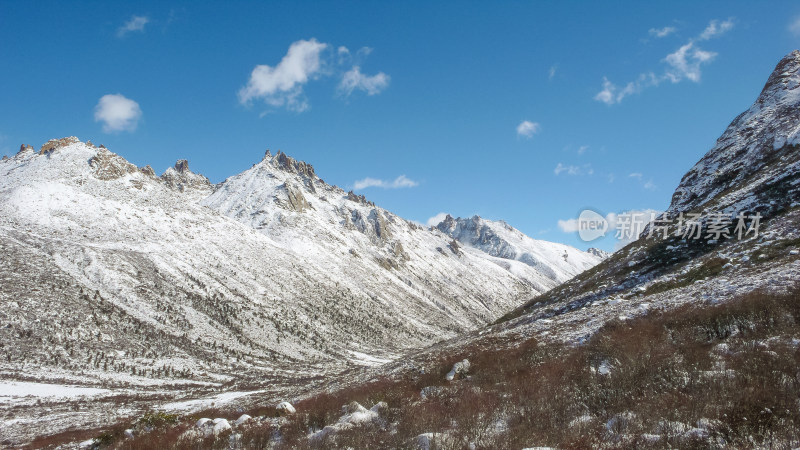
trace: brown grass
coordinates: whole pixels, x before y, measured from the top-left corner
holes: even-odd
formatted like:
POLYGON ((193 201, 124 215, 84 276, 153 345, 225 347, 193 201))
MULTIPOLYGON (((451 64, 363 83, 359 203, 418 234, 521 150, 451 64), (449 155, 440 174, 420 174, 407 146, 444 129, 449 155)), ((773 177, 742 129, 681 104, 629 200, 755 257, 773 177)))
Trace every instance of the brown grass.
MULTIPOLYGON (((413 448, 414 438, 424 432, 444 433, 450 438, 438 441, 438 448, 468 448, 472 444, 481 449, 551 446, 562 448, 708 448, 797 447, 800 443, 800 348, 791 340, 800 337, 800 290, 781 296, 755 293, 715 306, 688 306, 627 321, 611 321, 583 345, 575 347, 542 343, 532 338, 512 345, 484 342, 429 364, 424 372, 410 372, 396 379, 380 379, 358 386, 309 398, 295 404, 298 413, 277 424, 264 423, 245 429, 241 442, 244 448, 271 448, 281 436, 280 448, 413 448), (316 442, 308 442, 307 435, 337 421, 344 405, 354 400, 368 408, 381 400, 388 404, 381 421, 365 424, 316 442), (469 377, 450 383, 443 378, 454 362, 465 357, 473 363, 469 377), (419 391, 432 386, 431 394, 423 400, 419 391), (597 368, 610 366, 610 373, 602 375, 597 368)), ((178 441, 178 436, 193 423, 187 422, 114 444, 115 448, 187 448, 188 443, 178 441)), ((248 412, 252 416, 275 416, 272 406, 248 412)), ((192 448, 213 448, 222 444, 213 440, 190 444, 192 448)))

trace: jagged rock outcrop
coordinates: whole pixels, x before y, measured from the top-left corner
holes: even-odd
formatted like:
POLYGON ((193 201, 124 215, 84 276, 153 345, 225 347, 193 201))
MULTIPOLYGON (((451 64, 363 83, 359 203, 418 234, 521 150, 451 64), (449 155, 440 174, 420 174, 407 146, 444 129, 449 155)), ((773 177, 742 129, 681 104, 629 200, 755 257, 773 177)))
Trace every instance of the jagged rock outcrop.
POLYGON ((310 204, 306 200, 302 193, 299 189, 288 183, 284 183, 283 187, 284 187, 288 199, 287 208, 292 211, 301 212, 305 211, 306 209, 310 208, 310 204))
POLYGON ((46 143, 42 145, 39 151, 39 154, 45 154, 52 151, 66 146, 72 144, 80 142, 78 138, 74 136, 57 139, 52 139, 46 143))
POLYGON ((592 247, 592 248, 587 249, 586 252, 602 260, 606 259, 612 254, 608 252, 603 250, 592 247))
POLYGON ((375 206, 374 202, 368 201, 364 195, 356 194, 352 190, 347 192, 347 199, 354 202, 364 205, 373 207, 375 206))
POLYGON ((313 167, 303 161, 298 161, 279 150, 273 159, 273 164, 277 167, 283 170, 299 174, 312 179, 316 177, 313 167))
POLYGON ((128 174, 136 173, 139 169, 135 165, 130 163, 122 157, 111 152, 106 149, 101 149, 89 161, 90 166, 94 169, 94 176, 101 180, 111 180, 120 178, 128 174))
POLYGON ((140 168, 140 171, 149 177, 155 178, 156 176, 154 169, 149 165, 145 165, 144 167, 140 168))
POLYGON ((193 173, 189 168, 188 161, 184 159, 177 161, 174 167, 168 168, 160 177, 165 185, 180 192, 191 192, 200 195, 207 195, 213 190, 213 186, 205 176, 193 173))

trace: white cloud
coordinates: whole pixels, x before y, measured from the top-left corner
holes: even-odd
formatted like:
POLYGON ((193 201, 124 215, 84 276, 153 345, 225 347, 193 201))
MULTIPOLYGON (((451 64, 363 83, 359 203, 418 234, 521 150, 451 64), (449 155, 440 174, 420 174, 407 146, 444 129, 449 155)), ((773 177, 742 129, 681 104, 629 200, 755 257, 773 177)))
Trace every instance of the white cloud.
POLYGON ((299 112, 306 110, 309 106, 303 92, 303 87, 307 82, 320 74, 322 67, 321 52, 327 48, 327 44, 321 43, 314 39, 309 40, 300 40, 291 44, 286 55, 282 59, 278 65, 274 67, 267 65, 257 65, 253 70, 247 85, 239 90, 238 96, 241 104, 248 104, 255 99, 262 99, 268 104, 274 107, 280 107, 285 105, 288 109, 299 112))
POLYGON ((581 166, 569 165, 565 165, 559 162, 554 170, 554 174, 557 176, 563 173, 573 176, 582 175, 591 175, 594 173, 594 169, 588 164, 581 166))
MULTIPOLYGON (((652 178, 649 179, 649 180, 642 185, 644 189, 649 190, 655 190, 657 187, 654 182, 652 178)), ((630 174, 629 173, 629 178, 633 178, 642 183, 644 176, 642 173, 638 172, 634 172, 630 174)))
POLYGON ((409 188, 418 186, 419 183, 410 179, 404 175, 401 175, 393 180, 383 180, 369 177, 356 181, 353 186, 353 190, 360 190, 371 187, 377 187, 386 189, 409 188))
POLYGON ((697 39, 700 41, 707 40, 718 37, 730 30, 734 27, 734 20, 730 18, 724 21, 714 20, 710 21, 709 25, 705 29, 697 39))
POLYGON ((649 35, 658 38, 662 38, 667 36, 675 32, 677 28, 669 26, 667 26, 660 29, 651 28, 649 31, 649 35))
POLYGON ((800 36, 800 16, 796 16, 792 21, 787 27, 788 31, 796 36, 800 36))
POLYGON ((699 82, 701 77, 701 72, 700 65, 711 62, 717 54, 713 52, 708 52, 696 47, 694 43, 691 42, 684 45, 673 53, 668 55, 665 60, 670 67, 666 73, 667 78, 674 83, 680 82, 684 77, 694 82, 699 82))
POLYGON ((426 225, 429 226, 435 226, 442 222, 446 217, 449 213, 441 212, 431 217, 426 221, 426 225))
MULTIPOLYGON (((666 80, 677 83, 687 79, 694 82, 699 82, 701 78, 701 66, 712 62, 717 55, 717 53, 701 49, 696 43, 720 36, 735 27, 733 18, 724 21, 712 20, 698 37, 691 39, 672 53, 668 54, 662 61, 668 66, 662 75, 657 75, 652 72, 640 74, 638 78, 622 87, 616 85, 603 76, 602 90, 594 96, 595 100, 611 105, 621 102, 626 97, 635 93, 639 93, 648 87, 657 86, 662 82, 666 80)), ((660 30, 650 29, 651 34, 657 35, 670 27, 666 27, 660 30)))
POLYGON ((149 18, 145 16, 131 16, 133 17, 117 30, 117 37, 123 38, 128 33, 136 31, 143 32, 145 25, 149 22, 149 18))
POLYGON ((624 98, 632 94, 639 93, 647 87, 652 86, 656 86, 662 81, 652 73, 642 73, 635 81, 630 82, 622 88, 612 83, 605 77, 603 77, 603 89, 593 99, 611 105, 621 102, 624 98))
POLYGON ((365 92, 370 96, 378 94, 388 86, 390 80, 389 76, 382 72, 372 76, 362 74, 359 66, 353 66, 353 68, 344 74, 338 88, 339 93, 346 97, 350 96, 355 90, 361 90, 365 92))
POLYGON ((583 145, 578 148, 577 153, 580 155, 584 154, 589 148, 589 146, 587 145, 583 145))
POLYGON ((142 112, 138 103, 119 94, 110 94, 102 96, 96 105, 94 117, 96 122, 103 122, 103 131, 107 133, 122 131, 133 131, 135 130, 142 115, 142 112))
POLYGON ((523 120, 516 128, 517 135, 523 137, 527 138, 531 138, 535 134, 539 132, 541 127, 539 123, 533 122, 527 120, 523 120))
POLYGON ((608 183, 613 183, 615 181, 616 177, 613 173, 610 173, 607 175, 608 183))
MULTIPOLYGON (((649 209, 642 210, 630 210, 619 213, 609 213, 604 217, 608 224, 608 230, 605 236, 618 240, 615 249, 621 248, 638 238, 638 233, 625 233, 625 237, 618 233, 618 229, 632 230, 633 226, 623 225, 619 218, 623 218, 627 224, 635 223, 639 224, 636 228, 639 233, 644 232, 644 227, 654 219, 660 216, 664 212, 659 210, 649 209)), ((577 218, 557 220, 558 228, 565 233, 577 233, 579 229, 577 218)))
POLYGON ((558 64, 554 64, 549 68, 548 75, 548 79, 551 80, 553 79, 556 74, 558 68, 558 64))

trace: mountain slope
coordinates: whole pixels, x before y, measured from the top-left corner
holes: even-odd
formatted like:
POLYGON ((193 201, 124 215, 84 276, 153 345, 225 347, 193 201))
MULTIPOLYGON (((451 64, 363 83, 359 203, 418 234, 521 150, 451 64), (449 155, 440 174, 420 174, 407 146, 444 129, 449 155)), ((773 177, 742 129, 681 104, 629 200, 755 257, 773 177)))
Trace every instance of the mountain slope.
POLYGON ((324 183, 308 165, 282 154, 268 155, 251 169, 215 187, 181 161, 158 178, 150 167, 138 168, 106 149, 69 138, 49 142, 38 152, 25 145, 17 155, 0 163, 0 236, 6 260, 18 263, 0 266, 0 275, 12 281, 20 277, 15 268, 40 261, 25 271, 28 281, 5 283, 0 295, 13 306, 0 314, 4 346, 0 369, 6 376, 72 377, 77 380, 108 380, 134 384, 167 377, 186 382, 255 378, 264 373, 318 373, 351 364, 374 364, 402 352, 486 324, 531 295, 558 284, 528 265, 507 262, 471 248, 453 249, 447 237, 402 219, 353 194, 324 183), (47 274, 60 281, 46 284, 29 281, 47 274))
POLYGON ((598 254, 580 251, 567 245, 533 239, 502 221, 492 221, 476 216, 469 218, 453 218, 448 214, 435 228, 452 237, 461 243, 472 248, 476 248, 492 256, 522 263, 535 269, 548 280, 559 284, 596 265, 601 258, 598 254))

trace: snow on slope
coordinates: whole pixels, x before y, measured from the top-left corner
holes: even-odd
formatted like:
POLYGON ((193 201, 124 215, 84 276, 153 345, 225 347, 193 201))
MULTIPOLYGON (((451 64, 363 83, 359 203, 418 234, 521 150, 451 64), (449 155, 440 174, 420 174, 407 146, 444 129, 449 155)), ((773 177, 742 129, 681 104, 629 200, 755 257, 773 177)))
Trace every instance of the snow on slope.
POLYGON ((452 249, 447 236, 404 220, 355 195, 323 183, 310 166, 279 153, 214 188, 205 177, 191 173, 184 160, 158 178, 149 166, 139 168, 104 148, 68 138, 48 142, 39 152, 25 146, 17 155, 0 163, 0 243, 6 264, 0 267, 0 300, 10 306, 0 312, 0 338, 15 344, 4 348, 0 372, 13 376, 33 373, 54 378, 80 373, 84 377, 137 384, 149 378, 217 381, 279 373, 300 376, 339 367, 348 360, 360 364, 393 357, 401 352, 483 325, 560 281, 526 264, 495 257, 473 248, 452 249))
POLYGON ((781 203, 798 191, 800 180, 800 113, 800 51, 795 50, 783 58, 769 77, 757 100, 750 108, 736 117, 717 141, 715 146, 691 169, 685 174, 674 194, 668 213, 675 217, 680 212, 711 210, 733 214, 758 210, 763 214, 773 214, 779 211, 767 206, 772 202, 781 203))
MULTIPOLYGON (((567 245, 532 239, 503 221, 492 221, 476 216, 469 218, 454 218, 448 215, 436 228, 466 245, 480 250, 494 257, 521 262, 533 268, 541 275, 555 283, 559 284, 598 264, 603 259, 592 253, 584 252, 567 245)), ((519 275, 525 278, 525 272, 519 275)))

